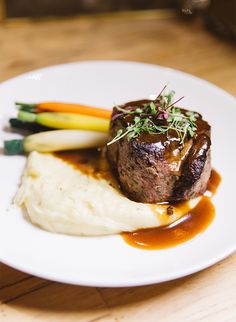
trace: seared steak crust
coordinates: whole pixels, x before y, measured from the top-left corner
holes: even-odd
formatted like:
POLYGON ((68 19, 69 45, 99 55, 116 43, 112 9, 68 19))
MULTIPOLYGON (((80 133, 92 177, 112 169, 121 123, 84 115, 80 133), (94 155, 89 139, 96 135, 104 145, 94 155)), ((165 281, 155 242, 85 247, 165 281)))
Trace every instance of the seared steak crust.
MULTIPOLYGON (((197 120, 197 130, 193 138, 186 138, 182 147, 179 143, 180 139, 175 131, 169 131, 168 135, 160 134, 142 134, 136 138, 129 140, 127 136, 108 146, 107 149, 107 157, 116 175, 122 189, 127 196, 131 199, 140 202, 148 203, 167 202, 174 202, 194 198, 204 193, 210 176, 211 168, 211 156, 210 148, 211 144, 210 135, 210 125, 199 116, 197 120)), ((125 130, 131 120, 129 115, 120 115, 118 118, 119 111, 114 107, 110 129, 110 140, 115 137, 119 129, 125 130)), ((148 99, 143 101, 129 102, 121 107, 134 106, 150 102, 148 99)), ((181 108, 182 113, 187 111, 181 108)))

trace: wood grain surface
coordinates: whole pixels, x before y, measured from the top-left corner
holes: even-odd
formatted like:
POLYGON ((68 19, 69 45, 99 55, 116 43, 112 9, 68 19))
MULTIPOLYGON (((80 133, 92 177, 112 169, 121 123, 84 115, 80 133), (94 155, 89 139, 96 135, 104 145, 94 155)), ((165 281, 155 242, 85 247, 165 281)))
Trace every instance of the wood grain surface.
MULTIPOLYGON (((235 48, 229 43, 224 42, 207 32, 200 21, 185 22, 172 15, 150 14, 140 15, 128 15, 105 17, 82 18, 45 21, 35 21, 11 22, 0 25, 0 81, 30 70, 55 64, 77 61, 100 59, 115 59, 140 61, 168 66, 188 72, 206 79, 236 95, 236 57, 235 48)), ((130 288, 94 288, 66 285, 45 280, 17 271, 0 263, 0 322, 79 321, 89 322, 126 321, 197 322, 202 321, 213 322, 236 322, 236 254, 232 256, 206 270, 188 277, 158 285, 130 288)))

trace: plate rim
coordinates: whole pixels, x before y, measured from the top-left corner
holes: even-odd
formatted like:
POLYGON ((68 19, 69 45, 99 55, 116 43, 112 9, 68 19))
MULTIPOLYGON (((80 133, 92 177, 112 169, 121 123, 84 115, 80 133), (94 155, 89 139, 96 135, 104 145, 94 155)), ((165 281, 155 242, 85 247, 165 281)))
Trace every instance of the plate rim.
POLYGON ((0 82, 0 87, 6 85, 11 82, 27 76, 29 76, 33 73, 37 73, 62 67, 72 66, 73 65, 77 65, 96 64, 103 63, 107 64, 108 63, 132 65, 143 66, 143 67, 147 66, 148 67, 159 68, 163 70, 169 71, 173 71, 183 75, 183 76, 187 76, 192 78, 198 81, 206 83, 209 86, 218 90, 223 94, 227 96, 231 99, 236 100, 236 96, 228 92, 217 85, 205 79, 190 73, 177 69, 170 67, 152 63, 148 63, 144 62, 128 60, 108 60, 110 59, 105 60, 101 59, 102 60, 98 60, 94 59, 96 60, 84 60, 72 62, 57 64, 50 65, 45 67, 34 69, 6 79, 6 80, 0 82))
POLYGON ((98 282, 98 280, 94 281, 83 279, 71 280, 67 278, 63 279, 62 277, 56 275, 52 276, 51 274, 46 274, 25 268, 24 266, 12 264, 11 261, 3 260, 0 257, 0 262, 12 268, 16 269, 20 271, 40 278, 55 282, 67 284, 71 285, 75 285, 89 287, 105 287, 110 288, 129 287, 133 287, 151 285, 163 283, 183 278, 202 271, 222 261, 231 255, 236 251, 236 244, 220 256, 216 257, 213 259, 208 261, 201 265, 196 265, 191 269, 187 269, 178 274, 173 274, 166 275, 165 279, 161 278, 150 278, 138 279, 138 281, 127 280, 123 282, 117 283, 112 281, 108 283, 98 282))

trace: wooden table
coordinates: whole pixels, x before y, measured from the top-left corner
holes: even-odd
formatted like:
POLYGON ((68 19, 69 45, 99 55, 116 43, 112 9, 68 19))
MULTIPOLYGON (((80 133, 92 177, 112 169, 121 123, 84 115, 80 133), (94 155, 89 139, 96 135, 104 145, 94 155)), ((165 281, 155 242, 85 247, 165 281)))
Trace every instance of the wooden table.
MULTIPOLYGON (((179 69, 207 79, 235 95, 236 91, 236 55, 234 46, 222 41, 206 31, 201 22, 183 22, 170 11, 135 14, 126 14, 117 16, 64 19, 59 20, 10 22, 0 26, 0 81, 30 70, 54 64, 93 59, 110 59, 133 60, 163 65, 179 69)), ((208 269, 188 277, 162 284, 142 287, 113 289, 105 288, 93 288, 65 285, 41 279, 15 270, 0 263, 0 322, 69 321, 101 321, 158 321, 165 322, 236 321, 236 254, 232 256, 208 269)))

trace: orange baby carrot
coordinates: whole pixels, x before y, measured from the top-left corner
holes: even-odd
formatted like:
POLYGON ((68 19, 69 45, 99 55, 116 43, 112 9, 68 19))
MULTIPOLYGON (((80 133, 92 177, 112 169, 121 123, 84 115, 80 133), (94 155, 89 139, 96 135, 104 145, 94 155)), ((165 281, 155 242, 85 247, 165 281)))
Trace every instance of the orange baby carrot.
POLYGON ((43 111, 58 112, 82 114, 91 116, 95 116, 97 117, 110 119, 111 115, 111 111, 106 109, 98 108, 85 105, 69 103, 51 102, 42 102, 44 103, 40 103, 36 104, 37 111, 41 112, 43 111))

